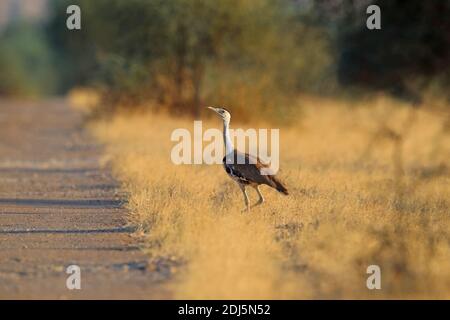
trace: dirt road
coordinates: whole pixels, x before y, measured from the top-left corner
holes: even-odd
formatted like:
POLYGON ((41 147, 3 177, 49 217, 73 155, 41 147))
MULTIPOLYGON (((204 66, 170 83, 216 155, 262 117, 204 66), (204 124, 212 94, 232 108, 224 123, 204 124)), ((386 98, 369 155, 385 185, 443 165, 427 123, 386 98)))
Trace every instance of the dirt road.
POLYGON ((37 299, 53 298, 58 299, 98 298, 113 299, 135 298, 140 299, 165 298, 170 297, 165 285, 169 273, 163 266, 150 262, 142 252, 125 223, 126 211, 123 207, 123 197, 109 171, 100 166, 101 149, 83 129, 81 116, 69 107, 64 100, 55 100, 40 102, 22 102, 0 101, 0 298, 37 299), (69 290, 66 286, 66 268, 70 265, 79 265, 81 272, 81 290, 69 290))

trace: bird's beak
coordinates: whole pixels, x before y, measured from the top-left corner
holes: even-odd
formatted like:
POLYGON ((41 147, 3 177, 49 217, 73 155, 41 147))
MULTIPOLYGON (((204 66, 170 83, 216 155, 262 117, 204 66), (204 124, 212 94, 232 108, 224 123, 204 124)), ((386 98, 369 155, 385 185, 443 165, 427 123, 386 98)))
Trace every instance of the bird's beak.
POLYGON ((209 106, 210 107, 206 107, 209 109, 217 113, 217 112, 216 108, 209 106))

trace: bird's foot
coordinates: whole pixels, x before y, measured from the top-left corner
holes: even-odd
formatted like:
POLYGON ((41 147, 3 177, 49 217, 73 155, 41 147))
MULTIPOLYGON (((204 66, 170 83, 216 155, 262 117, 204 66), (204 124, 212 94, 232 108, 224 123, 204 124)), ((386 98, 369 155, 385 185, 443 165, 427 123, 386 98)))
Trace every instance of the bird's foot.
POLYGON ((244 208, 240 211, 243 213, 246 212, 250 212, 250 207, 248 206, 244 208))
POLYGON ((263 201, 265 200, 261 199, 253 205, 250 207, 253 208, 263 204, 265 202, 263 201))

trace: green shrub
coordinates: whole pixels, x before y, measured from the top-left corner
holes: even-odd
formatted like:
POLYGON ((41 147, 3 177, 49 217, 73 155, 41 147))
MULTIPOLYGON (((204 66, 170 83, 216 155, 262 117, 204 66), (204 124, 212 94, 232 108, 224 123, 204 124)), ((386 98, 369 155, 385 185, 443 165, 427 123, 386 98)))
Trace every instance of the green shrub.
POLYGON ((44 34, 41 28, 22 23, 9 26, 0 37, 0 95, 25 96, 36 96, 54 93, 56 80, 55 70, 53 68, 53 60, 52 51, 44 34))

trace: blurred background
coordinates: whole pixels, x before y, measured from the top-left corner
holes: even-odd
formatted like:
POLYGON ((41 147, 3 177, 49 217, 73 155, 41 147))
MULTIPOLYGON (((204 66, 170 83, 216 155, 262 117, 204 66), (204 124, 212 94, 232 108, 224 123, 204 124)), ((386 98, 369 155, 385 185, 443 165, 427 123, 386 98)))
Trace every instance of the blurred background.
POLYGON ((65 94, 74 87, 91 87, 101 94, 103 111, 109 112, 116 108, 164 108, 173 113, 187 113, 198 116, 202 106, 215 104, 233 106, 233 111, 242 121, 255 116, 255 110, 264 110, 275 120, 288 121, 291 109, 299 108, 298 99, 299 95, 319 95, 351 100, 382 92, 415 105, 423 103, 446 108, 449 100, 450 62, 450 2, 445 0, 419 1, 313 0, 219 0, 215 1, 197 0, 94 0, 0 0, 0 96, 39 97, 65 94), (71 4, 78 4, 82 9, 82 29, 70 31, 66 26, 66 8, 71 4), (366 29, 366 9, 369 4, 378 4, 381 8, 382 30, 366 29))
MULTIPOLYGON (((1 196, 7 198, 24 197, 28 187, 45 201, 49 197, 77 199, 89 176, 69 168, 78 159, 90 164, 102 152, 102 163, 110 165, 126 196, 127 221, 134 227, 145 251, 156 261, 170 261, 170 274, 182 274, 174 289, 174 297, 183 298, 388 298, 450 298, 450 182, 450 0, 316 0, 0 0, 0 120, 1 196), (168 159, 174 144, 168 139, 176 128, 192 128, 192 117, 204 119, 204 128, 222 126, 216 116, 205 109, 207 105, 226 106, 233 113, 232 127, 280 128, 280 176, 289 188, 289 198, 268 192, 266 205, 250 215, 241 214, 242 197, 236 185, 216 166, 176 166, 168 159), (65 107, 64 99, 48 99, 68 96, 72 105, 86 107, 89 132, 106 147, 104 151, 82 147, 90 139, 77 139, 70 128, 80 127, 81 115, 65 107), (365 269, 373 263, 383 267, 383 292, 367 291, 365 269), (74 3, 81 7, 81 30, 68 30, 66 8, 74 3), (366 7, 376 3, 381 9, 381 30, 368 30, 366 7), (31 175, 25 164, 45 167, 41 175, 31 175), (54 175, 55 163, 73 175, 54 175), (25 158, 13 157, 16 150, 22 150, 25 158), (24 99, 29 108, 19 107, 24 99)), ((96 199, 110 190, 93 174, 92 183, 99 187, 88 195, 96 199)), ((27 231, 41 224, 55 225, 54 215, 26 222, 27 231)), ((14 214, 3 215, 3 225, 9 226, 22 221, 14 214)), ((17 251, 3 259, 9 263, 22 253, 31 262, 31 251, 17 251)), ((25 240, 20 234, 9 243, 22 246, 25 240)), ((68 229, 74 227, 72 220, 60 215, 68 229)), ((47 245, 49 237, 43 241, 27 240, 34 245, 47 245)), ((98 250, 92 252, 104 263, 109 263, 98 250)), ((28 279, 21 276, 12 278, 12 288, 17 287, 16 279, 28 279)), ((98 220, 86 215, 87 226, 98 220)), ((22 273, 34 275, 34 265, 22 273)), ((25 258, 7 269, 14 270, 25 258)), ((130 293, 122 288, 110 292, 130 293)), ((50 255, 45 262, 54 266, 50 255)))

